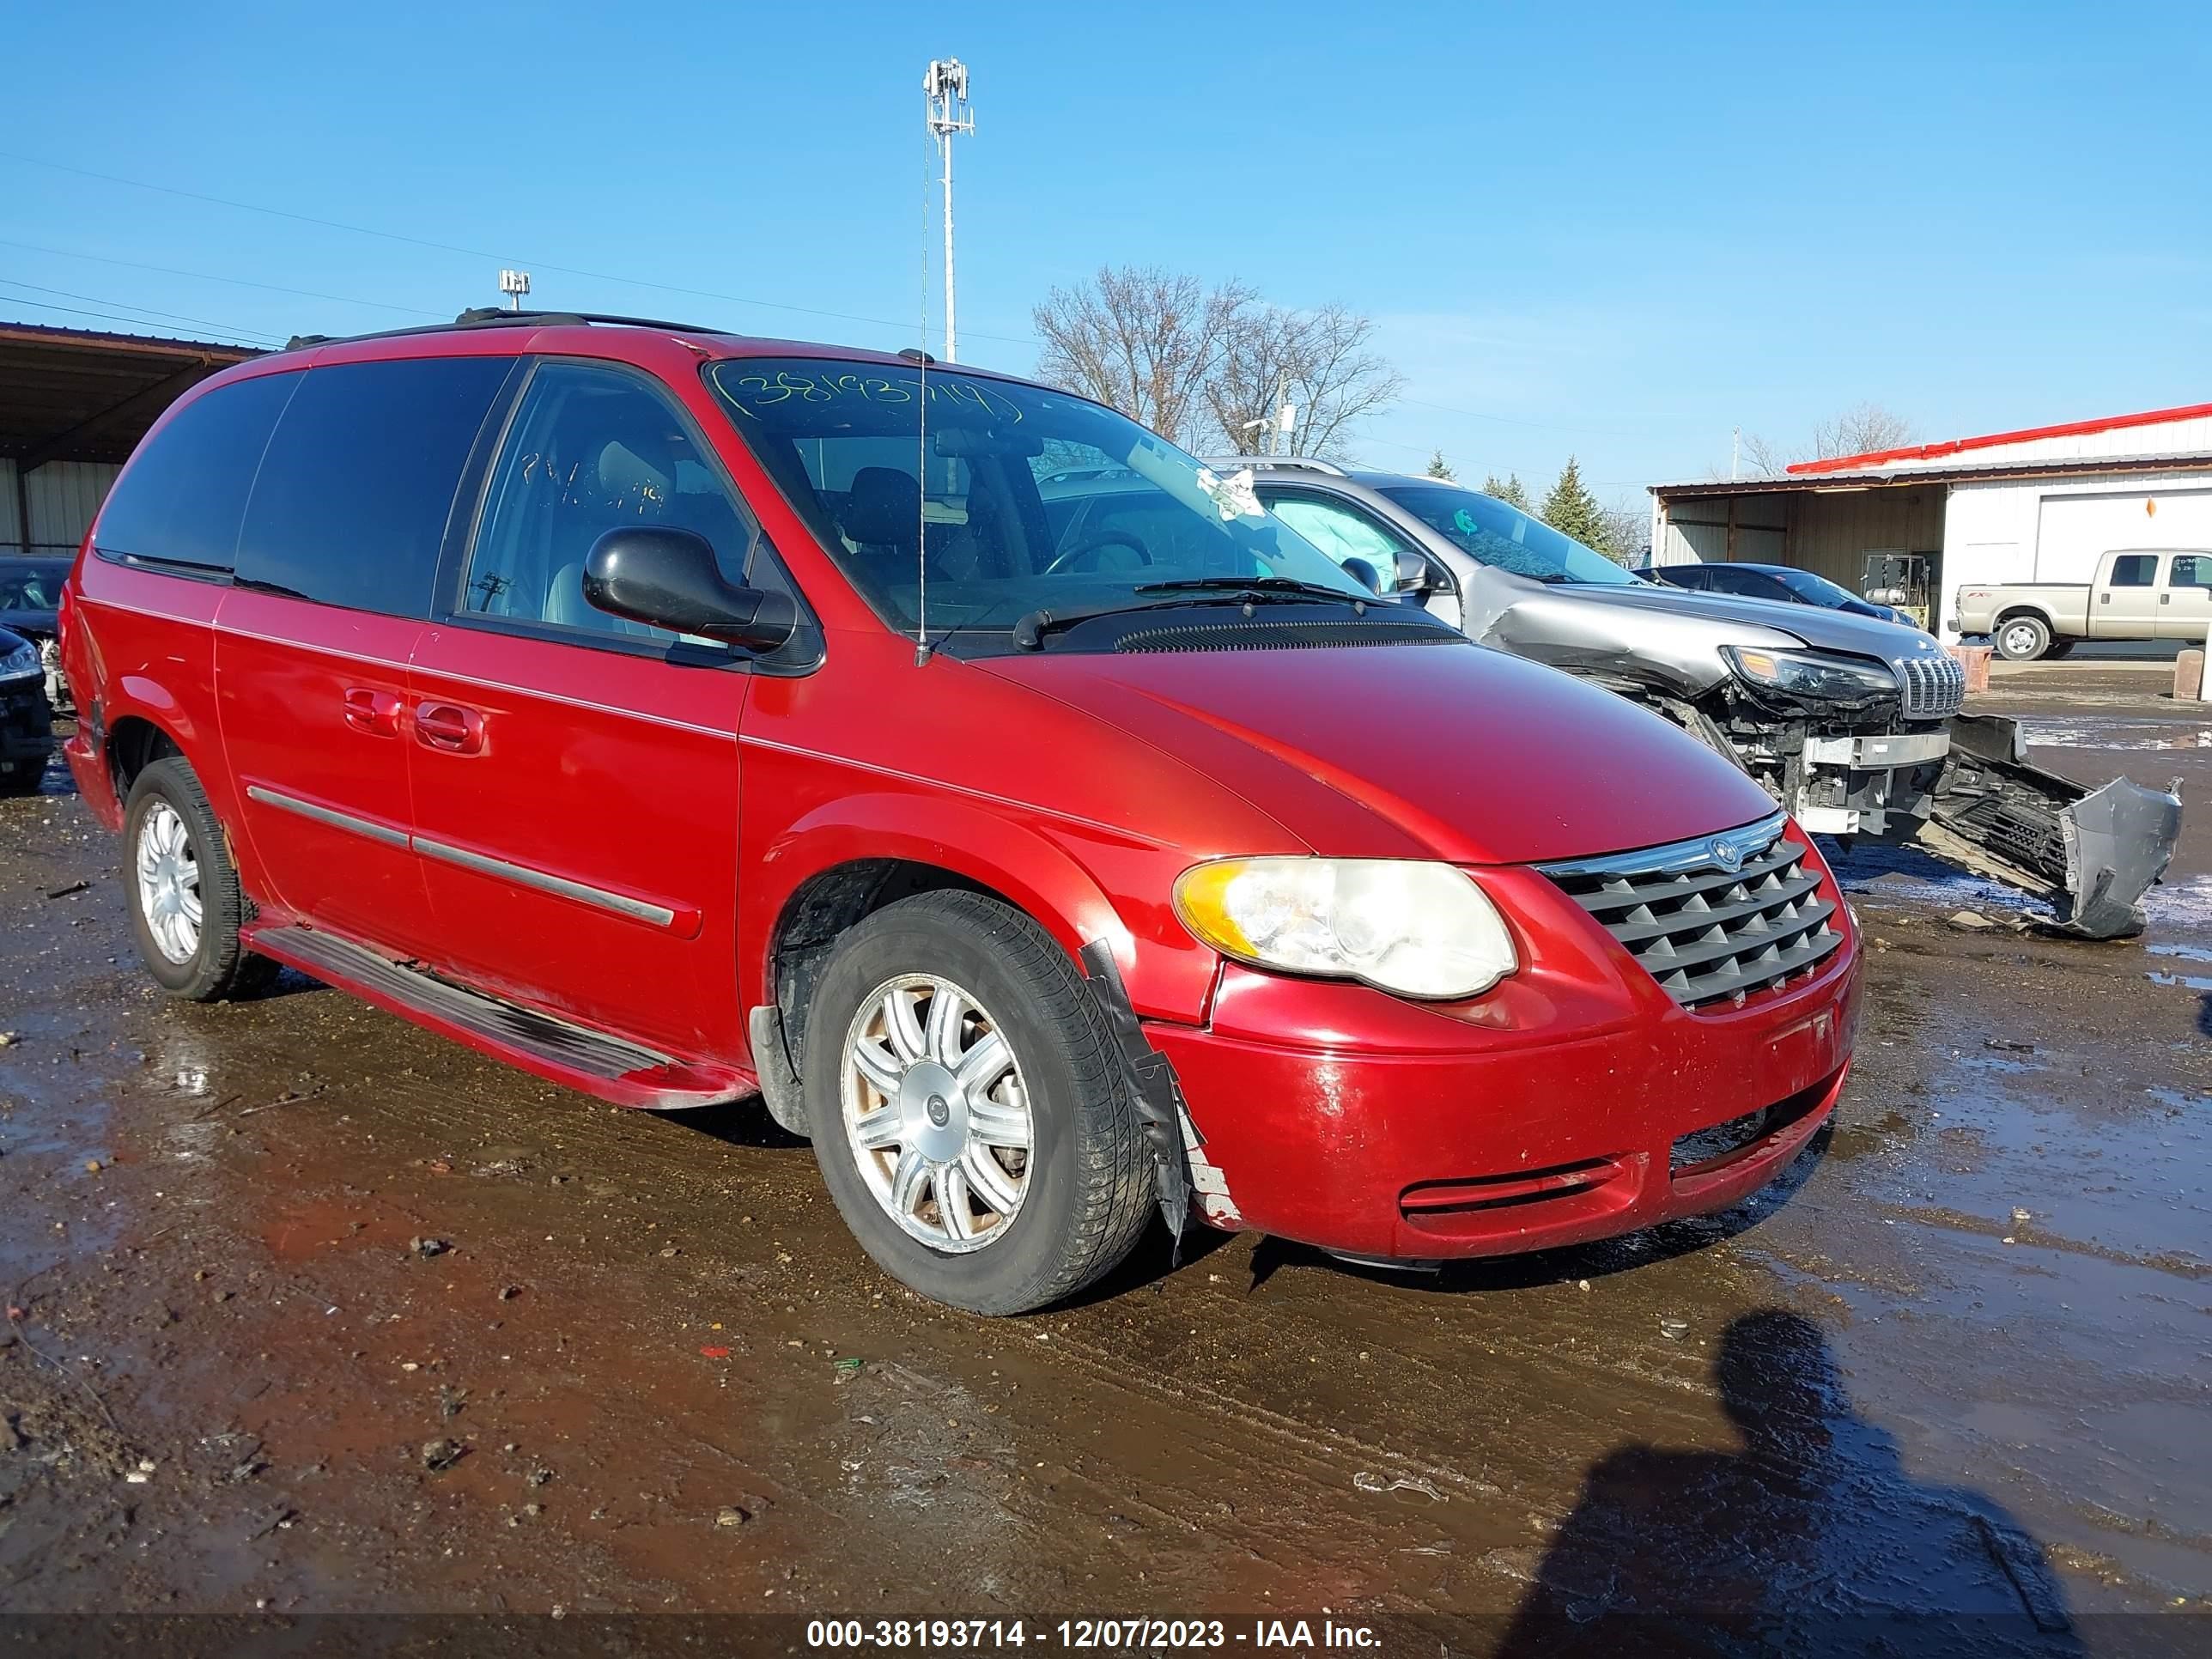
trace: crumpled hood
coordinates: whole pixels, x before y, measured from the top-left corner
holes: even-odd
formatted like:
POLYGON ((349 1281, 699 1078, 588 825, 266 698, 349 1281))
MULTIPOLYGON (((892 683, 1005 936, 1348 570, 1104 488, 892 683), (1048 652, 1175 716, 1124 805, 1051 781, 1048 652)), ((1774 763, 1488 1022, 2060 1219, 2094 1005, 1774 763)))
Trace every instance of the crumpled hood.
POLYGON ((1765 635, 1785 634, 1808 647, 1894 662, 1901 657, 1941 653, 1940 644, 1917 629, 1820 606, 1691 591, 1652 583, 1640 587, 1579 586, 1571 590, 1577 601, 1623 606, 1733 623, 1759 631, 1743 639, 1746 644, 1774 644, 1765 635))
POLYGON ((1770 798, 1732 764, 1663 720, 1614 694, 1486 647, 1454 641, 1435 645, 1182 653, 1022 654, 978 660, 974 666, 1054 697, 1186 762, 1198 776, 1238 795, 1324 856, 1434 857, 1468 864, 1527 863, 1631 849, 1741 826, 1773 811, 1770 798))

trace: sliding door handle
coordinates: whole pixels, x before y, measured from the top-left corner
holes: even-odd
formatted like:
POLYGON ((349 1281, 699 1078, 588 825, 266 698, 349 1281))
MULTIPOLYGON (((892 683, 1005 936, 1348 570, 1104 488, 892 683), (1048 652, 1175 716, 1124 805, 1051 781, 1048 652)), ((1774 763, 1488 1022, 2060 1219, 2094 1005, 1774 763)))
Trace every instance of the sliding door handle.
POLYGON ((465 755, 482 753, 485 741, 485 720, 481 712, 447 702, 432 701, 417 703, 413 721, 416 739, 428 747, 445 752, 465 755))

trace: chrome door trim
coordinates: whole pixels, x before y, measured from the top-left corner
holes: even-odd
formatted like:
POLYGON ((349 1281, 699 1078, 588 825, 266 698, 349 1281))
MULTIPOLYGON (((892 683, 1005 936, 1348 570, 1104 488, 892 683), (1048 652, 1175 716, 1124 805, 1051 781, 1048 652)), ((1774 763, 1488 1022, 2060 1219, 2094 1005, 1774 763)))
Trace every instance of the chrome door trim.
POLYGON ((481 873, 586 903, 634 919, 668 928, 675 923, 675 912, 671 908, 416 835, 411 840, 417 854, 481 873))
POLYGON ((407 834, 389 825, 321 805, 255 784, 248 784, 245 792, 249 798, 263 804, 393 847, 406 848, 410 841, 407 834))

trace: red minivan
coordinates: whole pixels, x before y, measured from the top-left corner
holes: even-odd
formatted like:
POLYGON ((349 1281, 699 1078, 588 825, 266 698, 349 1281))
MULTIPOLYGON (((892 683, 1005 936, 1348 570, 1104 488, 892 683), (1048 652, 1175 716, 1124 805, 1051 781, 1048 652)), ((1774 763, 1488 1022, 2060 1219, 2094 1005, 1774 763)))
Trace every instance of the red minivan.
POLYGON ((1246 475, 1222 477, 1104 406, 1018 380, 928 361, 612 318, 471 313, 450 327, 302 343, 206 380, 166 413, 114 486, 66 587, 63 653, 82 713, 66 753, 87 802, 125 838, 132 923, 149 971, 181 997, 234 996, 286 963, 478 1049, 611 1102, 665 1109, 760 1093, 780 1123, 809 1137, 840 1212, 882 1267, 930 1297, 984 1313, 1017 1312, 1068 1296, 1124 1256, 1153 1212, 1271 1232, 1366 1261, 1420 1262, 1559 1246, 1733 1204, 1778 1173, 1827 1117, 1846 1073, 1855 1024, 1857 940, 1833 876, 1756 785, 1703 745, 1610 692, 1492 651, 1391 602, 1263 511, 1246 475))

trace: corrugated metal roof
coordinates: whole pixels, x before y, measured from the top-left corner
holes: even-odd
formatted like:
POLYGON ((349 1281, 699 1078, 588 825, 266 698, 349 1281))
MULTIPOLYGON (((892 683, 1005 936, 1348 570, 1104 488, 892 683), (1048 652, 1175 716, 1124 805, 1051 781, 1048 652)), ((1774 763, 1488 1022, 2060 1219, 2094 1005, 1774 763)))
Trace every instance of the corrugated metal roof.
POLYGON ((1782 493, 1808 493, 1872 488, 1906 488, 1924 484, 2149 471, 2195 471, 2212 469, 2212 449, 2109 457, 2074 458, 2041 461, 1995 461, 1940 468, 1921 466, 1875 467, 1845 472, 1826 472, 1816 475, 1789 474, 1770 478, 1694 481, 1650 485, 1650 493, 1665 499, 1782 493))
POLYGON ((41 325, 0 322, 0 453, 15 458, 27 473, 50 460, 121 461, 174 398, 208 376, 260 353, 257 349, 229 343, 106 332, 41 325))

